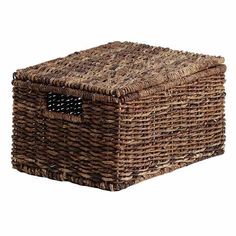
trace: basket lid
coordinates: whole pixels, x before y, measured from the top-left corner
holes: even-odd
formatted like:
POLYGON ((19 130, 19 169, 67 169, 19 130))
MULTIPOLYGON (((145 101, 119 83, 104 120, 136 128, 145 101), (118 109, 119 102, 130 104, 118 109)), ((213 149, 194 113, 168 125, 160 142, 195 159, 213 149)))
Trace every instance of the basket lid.
POLYGON ((127 42, 113 42, 104 45, 71 54, 65 57, 56 59, 23 69, 17 70, 14 74, 15 80, 20 80, 42 85, 60 88, 65 91, 79 90, 81 96, 85 95, 95 100, 103 100, 119 102, 120 101, 129 101, 144 96, 149 95, 159 90, 166 89, 177 84, 188 82, 191 78, 190 77, 198 72, 224 64, 224 58, 219 56, 218 57, 173 50, 168 48, 156 47, 142 44, 127 42))

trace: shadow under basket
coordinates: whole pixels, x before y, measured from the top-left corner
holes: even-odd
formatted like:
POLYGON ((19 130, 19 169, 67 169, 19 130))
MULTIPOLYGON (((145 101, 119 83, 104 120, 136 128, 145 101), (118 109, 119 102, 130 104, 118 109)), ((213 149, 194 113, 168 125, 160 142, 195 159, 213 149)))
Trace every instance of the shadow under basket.
POLYGON ((226 68, 224 64, 224 58, 186 52, 128 42, 114 42, 94 48, 74 53, 68 56, 16 71, 13 76, 13 138, 12 161, 13 167, 20 171, 57 180, 68 181, 79 184, 113 191, 122 189, 146 179, 159 175, 207 158, 224 153, 225 135, 224 104, 225 93, 224 88, 224 76, 226 68))

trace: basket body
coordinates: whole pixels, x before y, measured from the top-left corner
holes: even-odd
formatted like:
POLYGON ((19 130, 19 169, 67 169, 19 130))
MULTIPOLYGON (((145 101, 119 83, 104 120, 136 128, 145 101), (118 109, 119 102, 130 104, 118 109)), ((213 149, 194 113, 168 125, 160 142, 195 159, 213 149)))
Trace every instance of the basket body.
POLYGON ((13 138, 12 161, 13 167, 20 171, 57 180, 62 180, 84 185, 113 191, 122 189, 146 179, 159 175, 224 152, 225 130, 224 105, 225 91, 224 92, 225 71, 224 58, 172 50, 164 48, 126 42, 114 42, 20 70, 14 73, 13 86, 14 105, 13 110, 13 138))
POLYGON ((68 115, 63 117, 59 113, 47 111, 46 100, 51 88, 41 91, 40 86, 33 87, 28 83, 14 82, 14 113, 13 154, 12 164, 14 168, 33 175, 42 176, 58 180, 65 180, 84 185, 110 190, 119 190, 148 178, 162 174, 201 160, 223 153, 225 136, 224 107, 224 77, 213 73, 211 76, 196 79, 193 83, 177 86, 167 91, 163 91, 151 96, 129 102, 114 104, 102 102, 83 100, 83 116, 79 117, 68 115))

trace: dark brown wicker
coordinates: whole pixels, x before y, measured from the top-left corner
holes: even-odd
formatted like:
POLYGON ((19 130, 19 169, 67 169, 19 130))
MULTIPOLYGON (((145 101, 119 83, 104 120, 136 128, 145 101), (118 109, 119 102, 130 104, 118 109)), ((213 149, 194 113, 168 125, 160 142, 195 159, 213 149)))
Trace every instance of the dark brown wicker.
POLYGON ((15 169, 34 175, 42 176, 58 180, 67 180, 78 184, 96 187, 109 190, 119 190, 141 181, 216 155, 222 154, 224 150, 225 132, 224 107, 224 75, 226 68, 223 57, 214 57, 127 42, 115 42, 76 53, 15 72, 13 81, 14 89, 14 122, 12 162, 15 169))

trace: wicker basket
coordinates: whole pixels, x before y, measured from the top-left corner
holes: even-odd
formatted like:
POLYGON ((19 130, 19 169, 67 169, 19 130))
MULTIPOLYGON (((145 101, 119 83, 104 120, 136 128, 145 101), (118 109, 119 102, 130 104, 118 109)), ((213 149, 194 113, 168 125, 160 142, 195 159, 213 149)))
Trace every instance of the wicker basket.
POLYGON ((46 177, 57 180, 63 180, 108 190, 120 190, 140 181, 159 175, 224 152, 225 131, 224 110, 224 74, 226 69, 223 58, 172 50, 165 48, 127 42, 115 42, 73 54, 24 69, 18 70, 13 75, 14 106, 13 110, 14 122, 12 161, 13 167, 29 174, 46 177))

